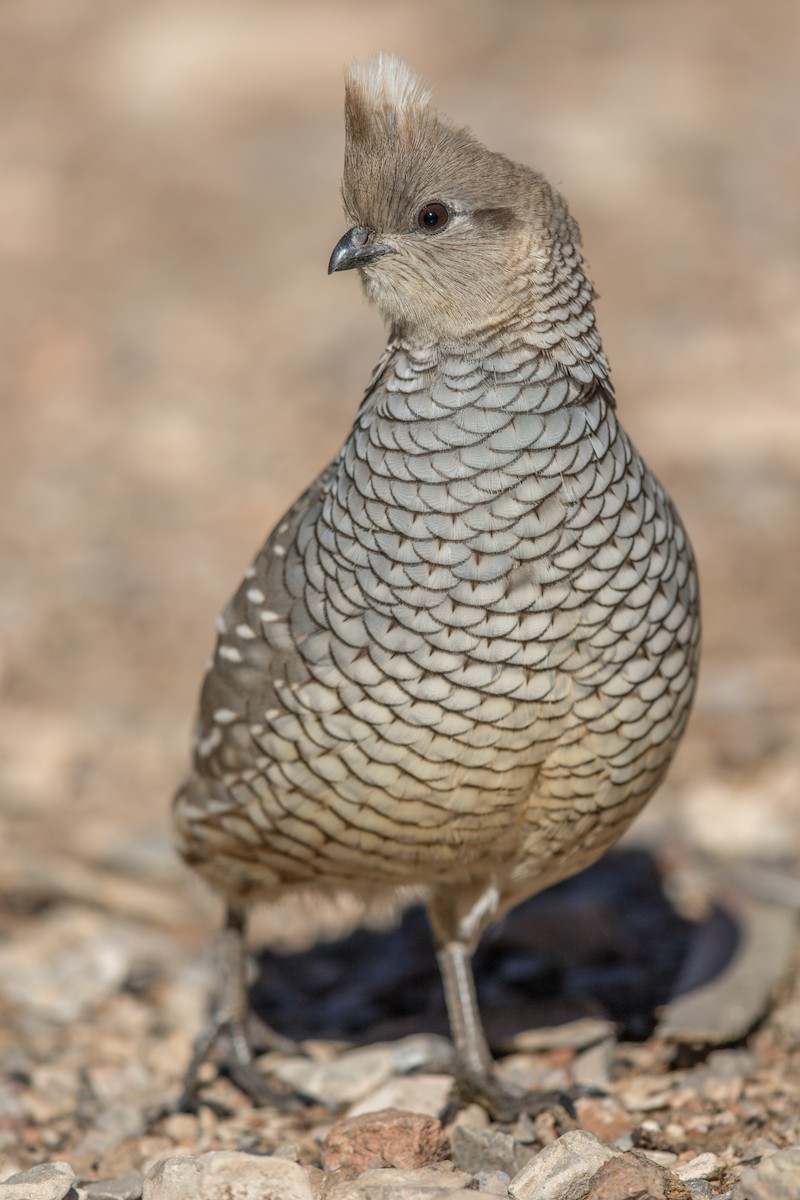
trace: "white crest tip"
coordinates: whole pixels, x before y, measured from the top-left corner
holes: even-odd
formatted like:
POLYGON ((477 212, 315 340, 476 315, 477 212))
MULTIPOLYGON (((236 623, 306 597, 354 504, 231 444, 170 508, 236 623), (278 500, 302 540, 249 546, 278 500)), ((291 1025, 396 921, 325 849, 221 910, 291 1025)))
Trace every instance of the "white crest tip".
POLYGON ((357 91, 372 110, 379 110, 385 108, 395 109, 401 112, 427 106, 432 93, 424 86, 420 77, 402 60, 396 56, 382 52, 363 64, 353 60, 348 65, 345 72, 345 84, 347 92, 357 91))

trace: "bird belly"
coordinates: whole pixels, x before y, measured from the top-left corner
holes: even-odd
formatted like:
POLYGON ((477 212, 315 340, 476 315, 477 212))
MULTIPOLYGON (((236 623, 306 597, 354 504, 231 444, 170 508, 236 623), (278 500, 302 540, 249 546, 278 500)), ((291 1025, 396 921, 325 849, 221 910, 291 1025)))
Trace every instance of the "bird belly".
MULTIPOLYGON (((692 638, 682 647, 672 634, 658 659, 649 660, 647 640, 615 662, 613 652, 598 653, 575 639, 556 640, 553 654, 542 656, 536 643, 496 641, 493 663, 409 637, 389 618, 360 646, 337 635, 331 619, 326 630, 291 636, 293 650, 273 673, 268 704, 226 728, 226 753, 217 757, 219 773, 211 779, 197 773, 177 803, 176 818, 184 857, 228 893, 269 896, 287 887, 319 886, 356 889, 469 883, 488 875, 503 881, 503 894, 525 895, 569 875, 595 859, 615 841, 657 786, 676 747, 691 700, 692 638), (671 670, 672 688, 661 670, 678 647, 681 671, 671 670)), ((269 624, 277 647, 280 643, 279 623, 269 624)), ((650 640, 665 641, 655 625, 650 640)))

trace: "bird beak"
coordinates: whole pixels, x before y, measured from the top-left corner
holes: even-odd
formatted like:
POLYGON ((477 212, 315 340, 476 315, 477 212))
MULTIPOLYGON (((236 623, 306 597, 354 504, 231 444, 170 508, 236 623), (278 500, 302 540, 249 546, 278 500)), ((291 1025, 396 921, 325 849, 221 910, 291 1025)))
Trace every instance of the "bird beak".
POLYGON ((393 247, 369 241, 376 236, 374 231, 361 226, 357 226, 350 229, 335 246, 328 265, 328 274, 363 266, 386 254, 396 253, 393 247))

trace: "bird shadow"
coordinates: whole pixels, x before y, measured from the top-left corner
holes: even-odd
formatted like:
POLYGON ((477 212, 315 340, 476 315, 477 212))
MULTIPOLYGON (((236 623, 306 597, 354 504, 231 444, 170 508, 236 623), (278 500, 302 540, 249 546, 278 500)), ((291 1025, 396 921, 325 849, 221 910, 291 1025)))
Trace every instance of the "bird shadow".
MULTIPOLYGON (((740 934, 733 916, 718 908, 702 926, 709 949, 689 980, 684 969, 700 927, 676 911, 665 891, 662 873, 650 851, 629 847, 611 853, 580 874, 520 904, 486 934, 473 957, 479 1001, 491 1043, 500 1050, 522 1030, 557 1025, 582 1016, 605 1016, 615 1023, 623 1040, 642 1041, 653 1032, 659 1009, 680 992, 702 985, 720 973, 735 954, 740 934)), ((258 972, 250 997, 253 1010, 273 1028, 292 1039, 342 1039, 357 1045, 422 1032, 447 1034, 447 1016, 431 933, 423 906, 407 908, 396 927, 385 931, 360 927, 345 937, 290 954, 276 954, 265 948, 257 954, 258 972)))

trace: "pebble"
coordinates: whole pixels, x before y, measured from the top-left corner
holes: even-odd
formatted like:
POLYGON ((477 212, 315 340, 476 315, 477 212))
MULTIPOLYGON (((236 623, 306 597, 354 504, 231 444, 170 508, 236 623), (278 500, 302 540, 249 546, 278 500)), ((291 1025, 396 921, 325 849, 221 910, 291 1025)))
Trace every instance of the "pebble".
POLYGON ((143 1184, 143 1200, 200 1200, 200 1179, 204 1171, 198 1156, 178 1155, 162 1158, 146 1172, 143 1184))
POLYGON ((540 1055, 514 1053, 501 1060, 497 1067, 497 1074, 503 1081, 527 1089, 549 1091, 566 1091, 571 1085, 570 1075, 565 1065, 542 1059, 540 1055))
POLYGON ((641 1152, 646 1158, 661 1167, 671 1167, 677 1160, 677 1154, 671 1151, 654 1149, 642 1149, 641 1152))
POLYGON ((563 1135, 532 1158, 509 1183, 509 1195, 515 1200, 584 1200, 590 1181, 603 1164, 616 1157, 615 1153, 597 1137, 583 1130, 573 1130, 563 1135))
POLYGON ((326 1200, 444 1200, 475 1200, 477 1194, 474 1189, 466 1190, 471 1181, 471 1175, 461 1171, 451 1171, 447 1167, 406 1170, 371 1169, 362 1173, 358 1179, 338 1184, 326 1193, 326 1200))
POLYGON ((65 907, 39 916, 25 938, 11 939, 0 948, 0 995, 55 1024, 67 1025, 87 1018, 98 1005, 117 993, 130 975, 136 961, 161 952, 152 936, 131 922, 112 919, 102 913, 65 907))
POLYGON ((608 1019, 597 1017, 582 1017, 559 1025, 547 1026, 542 1028, 526 1030, 515 1035, 514 1044, 516 1049, 526 1052, 534 1052, 559 1048, 566 1048, 581 1051, 615 1036, 615 1025, 608 1019))
POLYGON ((360 1172, 373 1168, 394 1167, 408 1169, 422 1167, 446 1157, 447 1140, 444 1136, 441 1123, 437 1118, 396 1109, 387 1109, 382 1111, 344 1119, 334 1125, 327 1137, 323 1154, 323 1165, 327 1171, 350 1167, 360 1172))
POLYGON ((718 1045, 742 1040, 768 1009, 771 998, 790 970, 797 935, 797 916, 795 912, 739 894, 734 915, 739 935, 731 958, 711 980, 696 987, 692 986, 710 953, 707 943, 712 922, 719 923, 720 914, 716 911, 698 932, 673 990, 673 997, 663 1011, 658 1030, 659 1035, 668 1040, 695 1045, 718 1045))
POLYGON ((607 1089, 611 1083, 611 1067, 613 1054, 617 1043, 613 1038, 607 1038, 584 1050, 575 1058, 570 1068, 573 1081, 578 1086, 588 1088, 607 1089))
POLYGON ((365 1097, 388 1081, 394 1073, 394 1062, 391 1050, 388 1046, 374 1046, 346 1051, 336 1058, 326 1062, 315 1062, 303 1057, 278 1058, 272 1055, 266 1056, 267 1068, 277 1078, 326 1104, 338 1106, 355 1102, 365 1097))
POLYGON ((501 1196, 507 1199, 508 1195, 508 1186, 510 1182, 510 1177, 505 1171, 479 1171, 473 1175, 472 1184, 477 1184, 479 1191, 501 1196))
POLYGON ((720 1050, 710 1053, 705 1063, 684 1074, 679 1090, 680 1096, 690 1099, 696 1097, 720 1108, 729 1108, 738 1102, 743 1094, 746 1076, 756 1065, 754 1055, 745 1050, 720 1050))
POLYGON ((674 1082, 663 1076, 640 1075, 631 1079, 617 1089, 619 1100, 625 1108, 637 1112, 654 1111, 670 1107, 673 1099, 674 1091, 674 1082))
POLYGON ((450 1135, 451 1156, 456 1167, 473 1174, 483 1171, 500 1171, 511 1177, 516 1176, 534 1155, 531 1147, 521 1144, 512 1135, 497 1128, 477 1129, 462 1125, 453 1129, 450 1135))
POLYGON ((60 1160, 37 1165, 25 1171, 11 1176, 0 1184, 0 1200, 64 1200, 75 1182, 75 1173, 68 1163, 60 1160))
POLYGON ((742 1170, 740 1179, 733 1188, 733 1200, 797 1200, 800 1195, 800 1145, 796 1145, 763 1158, 757 1165, 742 1170))
POLYGON ((201 1156, 177 1156, 162 1160, 148 1172, 144 1181, 143 1200, 231 1200, 232 1196, 239 1200, 315 1200, 307 1173, 296 1163, 267 1156, 227 1150, 209 1152, 201 1156))
POLYGON ((651 1161, 634 1154, 624 1154, 606 1162, 595 1174, 585 1195, 585 1200, 670 1200, 690 1200, 691 1194, 685 1184, 670 1177, 668 1172, 651 1161))
POLYGON ((24 1106, 30 1119, 37 1124, 47 1124, 68 1115, 74 1110, 81 1085, 80 1073, 77 1068, 54 1065, 42 1065, 35 1068, 31 1074, 30 1085, 24 1096, 24 1106))
POLYGON ((475 1129, 487 1129, 490 1123, 490 1119, 485 1109, 476 1103, 471 1103, 461 1108, 447 1128, 449 1134, 457 1127, 464 1126, 475 1129))
POLYGON ((725 1172, 726 1166, 725 1161, 712 1153, 703 1153, 685 1163, 672 1169, 679 1178, 687 1182, 694 1180, 712 1180, 721 1178, 725 1172))
POLYGON ((636 1120, 614 1097, 608 1096, 597 1097, 591 1096, 581 1096, 574 1102, 580 1127, 610 1144, 632 1130, 636 1124, 636 1120))
POLYGON ((412 1075, 393 1078, 348 1109, 346 1116, 353 1117, 390 1108, 401 1109, 436 1117, 443 1111, 453 1090, 453 1076, 438 1075, 412 1075))
POLYGON ((755 1160, 759 1160, 772 1155, 778 1152, 780 1148, 772 1141, 768 1138, 763 1136, 758 1136, 750 1145, 743 1156, 743 1161, 748 1164, 755 1160))
POLYGON ((399 1039, 387 1046, 392 1062, 394 1071, 400 1075, 426 1071, 430 1073, 452 1072, 454 1064, 454 1051, 452 1043, 446 1037, 430 1034, 416 1034, 399 1039))
POLYGON ((84 1184, 82 1186, 89 1200, 140 1200, 143 1189, 143 1176, 137 1172, 129 1172, 116 1178, 84 1184))

